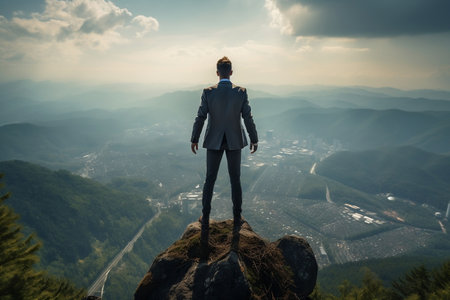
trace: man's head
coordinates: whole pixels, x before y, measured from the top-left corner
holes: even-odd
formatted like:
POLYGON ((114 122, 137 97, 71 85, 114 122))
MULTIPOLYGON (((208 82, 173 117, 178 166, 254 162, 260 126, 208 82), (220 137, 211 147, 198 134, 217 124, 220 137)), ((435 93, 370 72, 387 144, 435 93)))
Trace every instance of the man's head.
POLYGON ((225 56, 217 61, 217 75, 221 78, 229 78, 232 74, 232 64, 230 60, 225 56))

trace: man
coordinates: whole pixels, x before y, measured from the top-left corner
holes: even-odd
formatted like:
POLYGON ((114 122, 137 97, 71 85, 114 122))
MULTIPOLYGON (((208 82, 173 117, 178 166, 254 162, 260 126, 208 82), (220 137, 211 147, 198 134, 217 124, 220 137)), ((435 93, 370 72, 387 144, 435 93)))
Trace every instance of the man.
POLYGON ((202 226, 202 241, 208 238, 209 220, 213 190, 223 153, 226 153, 232 194, 234 225, 234 230, 239 230, 241 223, 242 190, 240 180, 241 149, 248 145, 241 121, 242 117, 250 139, 250 147, 251 153, 256 152, 258 145, 258 137, 248 100, 246 89, 232 84, 230 77, 233 72, 231 62, 226 56, 217 61, 217 74, 220 80, 218 84, 203 90, 200 106, 193 127, 191 142, 191 150, 195 155, 198 148, 198 143, 205 119, 209 117, 203 145, 207 150, 207 167, 206 178, 203 189, 202 203, 203 207, 201 222, 202 226))

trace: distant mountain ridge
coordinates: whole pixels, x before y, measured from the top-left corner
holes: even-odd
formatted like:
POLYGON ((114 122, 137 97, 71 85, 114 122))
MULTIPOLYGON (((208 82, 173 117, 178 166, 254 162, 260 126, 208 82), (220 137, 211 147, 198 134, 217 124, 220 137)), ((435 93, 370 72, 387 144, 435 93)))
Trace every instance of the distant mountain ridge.
MULTIPOLYGON (((51 119, 56 115, 61 115, 76 111, 80 112, 95 109, 125 111, 133 107, 161 109, 169 108, 177 113, 190 112, 196 114, 196 108, 199 104, 202 88, 209 84, 187 88, 171 89, 166 87, 131 85, 126 84, 93 86, 71 83, 17 81, 0 84, 0 125, 15 122, 33 122, 51 119)), ((249 99, 251 104, 258 102, 264 106, 271 101, 278 102, 282 105, 275 109, 274 113, 279 113, 282 108, 292 109, 303 107, 305 102, 324 108, 364 108, 381 110, 396 109, 408 111, 450 111, 450 92, 438 90, 416 90, 406 91, 390 88, 312 86, 313 87, 243 85, 249 90, 249 99), (287 101, 291 103, 286 106, 287 101)), ((273 105, 269 104, 266 108, 260 109, 260 113, 269 112, 273 105)))
MULTIPOLYGON (((409 112, 398 110, 385 110, 324 108, 316 107, 307 101, 285 100, 260 99, 253 102, 258 129, 263 138, 266 130, 272 129, 276 138, 299 138, 313 136, 324 139, 331 143, 336 140, 343 144, 344 148, 351 150, 364 150, 409 145, 437 153, 450 153, 450 112, 409 112), (301 109, 292 109, 296 105, 304 105, 301 109), (283 112, 273 115, 277 110, 283 112)), ((129 130, 147 130, 151 127, 154 135, 164 137, 168 132, 167 140, 178 142, 187 139, 198 102, 192 98, 181 100, 182 94, 178 94, 177 98, 184 104, 172 112, 168 106, 157 109, 169 100, 164 97, 144 109, 132 109, 124 111, 110 112, 103 111, 73 115, 66 119, 51 121, 39 124, 31 123, 22 123, 0 126, 0 139, 7 142, 0 144, 0 160, 17 159, 31 161, 48 166, 55 166, 69 168, 63 164, 67 162, 74 163, 73 159, 98 150, 109 141, 119 145, 124 144, 129 130)), ((142 141, 150 140, 148 136, 143 135, 142 141)))
POLYGON ((0 160, 8 160, 15 159, 40 161, 52 163, 68 161, 68 159, 100 146, 117 133, 119 126, 114 120, 103 119, 78 118, 80 119, 70 119, 54 123, 51 125, 40 125, 29 123, 23 123, 11 124, 0 126, 0 139, 5 142, 0 144, 0 160))
POLYGON ((345 109, 302 109, 292 110, 264 120, 267 123, 271 122, 271 127, 276 130, 278 135, 286 135, 285 131, 292 135, 305 136, 314 135, 329 141, 338 140, 342 142, 345 148, 353 150, 361 150, 374 149, 382 147, 410 145, 423 148, 425 150, 440 153, 450 152, 450 112, 409 112, 398 110, 345 109))

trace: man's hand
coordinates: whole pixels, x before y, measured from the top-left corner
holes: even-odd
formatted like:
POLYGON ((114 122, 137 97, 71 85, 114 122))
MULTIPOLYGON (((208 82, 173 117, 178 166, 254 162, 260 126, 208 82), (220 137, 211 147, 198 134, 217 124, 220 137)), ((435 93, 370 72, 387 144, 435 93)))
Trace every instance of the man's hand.
POLYGON ((257 151, 258 145, 257 143, 251 143, 250 146, 251 154, 255 153, 257 151))
POLYGON ((191 149, 194 154, 198 153, 195 151, 197 150, 198 152, 198 143, 191 143, 191 149))

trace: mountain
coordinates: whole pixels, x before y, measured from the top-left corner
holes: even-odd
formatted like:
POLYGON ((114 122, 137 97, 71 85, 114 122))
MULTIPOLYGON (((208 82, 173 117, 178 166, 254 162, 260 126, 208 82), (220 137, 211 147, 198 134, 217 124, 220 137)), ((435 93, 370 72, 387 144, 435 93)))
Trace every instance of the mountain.
POLYGON ((0 162, 0 173, 5 174, 4 180, 7 190, 11 192, 11 200, 8 204, 21 216, 20 223, 24 225, 27 233, 35 232, 44 245, 40 253, 41 267, 56 275, 69 278, 79 285, 87 286, 104 265, 121 247, 125 245, 138 229, 143 224, 154 215, 154 211, 144 198, 118 191, 100 184, 94 181, 70 174, 67 170, 53 171, 40 166, 21 161, 0 162))
MULTIPOLYGON (((55 299, 78 300, 85 294, 85 291, 75 287, 72 283, 65 279, 57 278, 50 276, 44 272, 36 270, 35 266, 39 259, 36 253, 41 246, 32 236, 25 237, 22 231, 23 228, 17 222, 19 216, 15 214, 13 210, 4 203, 10 195, 8 194, 3 195, 3 189, 0 194, 0 290, 1 299, 7 300, 20 299, 55 299)), ((4 187, 2 182, 0 182, 0 188, 4 187)), ((4 175, 0 174, 0 180, 4 175)))
POLYGON ((211 221, 208 247, 209 257, 200 259, 202 251, 200 244, 200 222, 190 223, 180 239, 155 259, 149 271, 144 277, 135 293, 135 299, 269 299, 302 299, 312 293, 315 286, 317 274, 317 264, 311 248, 306 240, 297 236, 285 236, 275 242, 270 243, 262 238, 253 231, 248 223, 244 222, 239 232, 233 232, 233 220, 219 221, 211 221))
POLYGON ((336 153, 320 162, 316 169, 317 174, 333 179, 346 185, 372 194, 385 193, 392 193, 397 197, 405 198, 420 204, 428 204, 445 211, 449 200, 450 188, 448 184, 450 180, 450 156, 431 153, 412 147, 397 147, 377 150, 372 150, 357 152, 344 151, 336 153))
POLYGON ((265 119, 264 124, 273 128, 280 137, 286 138, 290 136, 305 137, 312 135, 322 138, 328 141, 339 140, 347 149, 356 150, 364 150, 390 146, 413 145, 432 152, 445 153, 450 151, 450 112, 409 112, 398 110, 343 109, 310 109, 293 110, 265 119))
MULTIPOLYGON (((146 110, 146 114, 151 113, 148 108, 159 110, 169 116, 175 116, 179 114, 184 118, 192 119, 195 115, 200 99, 202 88, 209 84, 177 90, 159 86, 124 84, 94 86, 71 83, 18 81, 0 84, 0 125, 11 123, 45 121, 68 113, 97 110, 112 111, 121 111, 121 115, 126 117, 130 113, 129 109, 138 107, 146 110)), ((312 86, 314 87, 258 86, 248 86, 250 105, 254 104, 255 115, 260 117, 269 114, 276 114, 284 111, 306 107, 339 108, 388 110, 393 109, 409 111, 450 111, 450 93, 446 91, 420 90, 405 91, 389 88, 312 86)))
MULTIPOLYGON (((331 142, 338 139, 349 150, 360 150, 392 145, 413 145, 429 151, 441 153, 450 152, 450 104, 446 91, 403 91, 385 88, 375 89, 364 87, 308 87, 289 94, 272 93, 272 95, 256 93, 252 96, 250 87, 249 98, 257 126, 262 135, 273 128, 275 136, 289 139, 313 135, 331 142)), ((45 82, 18 82, 0 85, 0 125, 31 123, 35 126, 49 127, 61 132, 66 139, 74 139, 72 150, 88 143, 111 141, 111 137, 120 137, 113 142, 121 143, 131 132, 139 130, 144 131, 159 128, 161 136, 171 134, 174 140, 187 139, 200 102, 201 88, 175 91, 156 96, 152 93, 146 93, 142 87, 124 86, 83 86, 45 82), (110 102, 122 102, 120 106, 110 104, 110 102)), ((19 155, 0 156, 0 160, 15 159, 31 160, 26 155, 20 156, 22 146, 10 145, 5 144, 0 153, 14 153, 19 155)), ((17 138, 6 133, 12 127, 4 127, 0 132, 0 137, 13 141, 17 139, 38 146, 39 142, 22 133, 18 133, 17 138)), ((33 161, 43 164, 43 160, 37 160, 33 156, 33 161)), ((43 142, 44 146, 48 138, 44 137, 43 142)))
POLYGON ((411 91, 407 92, 392 92, 389 90, 378 90, 362 87, 358 88, 346 87, 338 88, 325 88, 321 90, 299 92, 292 95, 298 98, 306 99, 323 107, 356 108, 363 108, 381 110, 398 109, 408 111, 450 111, 449 93, 439 93, 415 92, 411 91))
POLYGON ((0 160, 6 160, 17 159, 51 163, 62 163, 76 156, 80 156, 87 151, 94 149, 101 146, 115 135, 118 129, 117 121, 109 120, 97 120, 85 118, 76 119, 61 121, 48 126, 25 123, 12 124, 0 126, 0 139, 7 142, 0 144, 0 160))

